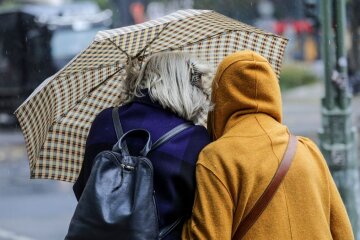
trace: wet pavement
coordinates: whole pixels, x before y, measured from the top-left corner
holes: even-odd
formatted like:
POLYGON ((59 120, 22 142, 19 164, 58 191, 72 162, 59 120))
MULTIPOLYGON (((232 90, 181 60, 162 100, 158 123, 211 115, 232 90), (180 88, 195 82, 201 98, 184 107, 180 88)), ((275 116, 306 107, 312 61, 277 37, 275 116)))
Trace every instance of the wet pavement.
MULTIPOLYGON (((301 135, 309 137, 315 141, 318 141, 317 133, 321 127, 321 99, 324 95, 323 83, 316 83, 316 84, 300 87, 283 93, 283 121, 289 128, 294 134, 301 135)), ((353 97, 352 102, 352 115, 353 125, 359 128, 360 126, 360 95, 358 95, 353 97)))
MULTIPOLYGON (((76 201, 71 189, 72 184, 57 181, 45 180, 37 180, 29 179, 29 169, 22 135, 19 129, 13 130, 0 130, 0 240, 59 240, 63 239, 67 231, 68 225, 76 205, 76 201)), ((320 109, 321 111, 320 99, 323 94, 321 84, 314 84, 316 85, 298 88, 283 94, 284 108, 284 123, 288 125, 291 130, 294 134, 307 136, 317 141, 317 132, 321 125, 321 120, 320 109)), ((358 126, 360 113, 360 97, 355 97, 353 103, 353 115, 354 123, 358 126)))
POLYGON ((22 135, 19 130, 9 131, 0 130, 0 240, 57 240, 64 239, 70 219, 76 205, 76 201, 71 190, 71 184, 62 182, 47 180, 39 180, 29 179, 29 167, 22 135))

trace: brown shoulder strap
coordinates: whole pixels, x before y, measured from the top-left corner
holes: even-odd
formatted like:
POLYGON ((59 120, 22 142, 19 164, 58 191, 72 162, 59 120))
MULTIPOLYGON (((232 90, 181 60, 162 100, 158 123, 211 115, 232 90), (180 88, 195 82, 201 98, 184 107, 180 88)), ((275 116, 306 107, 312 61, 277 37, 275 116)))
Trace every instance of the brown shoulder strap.
POLYGON ((263 193, 257 201, 246 217, 242 220, 235 234, 234 235, 235 239, 242 239, 247 232, 253 225, 260 216, 267 206, 273 197, 282 181, 288 170, 290 166, 296 150, 297 144, 297 139, 295 135, 290 134, 290 137, 286 151, 280 164, 274 176, 269 184, 263 193))

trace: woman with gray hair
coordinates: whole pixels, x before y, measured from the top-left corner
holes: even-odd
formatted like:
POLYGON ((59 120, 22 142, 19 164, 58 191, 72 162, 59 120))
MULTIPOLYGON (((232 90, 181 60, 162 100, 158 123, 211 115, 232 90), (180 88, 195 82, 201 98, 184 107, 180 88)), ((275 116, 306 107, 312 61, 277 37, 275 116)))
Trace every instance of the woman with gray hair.
MULTIPOLYGON (((209 111, 207 90, 202 81, 202 76, 209 70, 189 55, 182 53, 161 53, 151 56, 145 63, 140 72, 128 71, 128 75, 125 81, 125 86, 122 95, 127 96, 125 105, 119 107, 118 112, 124 132, 134 129, 142 128, 149 131, 154 142, 167 132, 180 124, 187 122, 197 123, 201 113, 209 111)), ((156 193, 155 199, 158 212, 160 229, 171 224, 184 217, 190 216, 194 198, 195 184, 195 166, 199 152, 211 141, 205 127, 194 124, 151 152, 148 156, 154 167, 154 189, 156 193)), ((112 107, 102 111, 94 120, 87 139, 84 163, 78 179, 73 188, 78 200, 81 196, 91 171, 93 160, 98 153, 105 150, 110 150, 117 141, 116 133, 114 128, 112 116, 112 107)), ((178 224, 164 239, 181 239, 182 224, 178 224)), ((141 145, 141 140, 133 138, 128 141, 129 152, 141 145)))

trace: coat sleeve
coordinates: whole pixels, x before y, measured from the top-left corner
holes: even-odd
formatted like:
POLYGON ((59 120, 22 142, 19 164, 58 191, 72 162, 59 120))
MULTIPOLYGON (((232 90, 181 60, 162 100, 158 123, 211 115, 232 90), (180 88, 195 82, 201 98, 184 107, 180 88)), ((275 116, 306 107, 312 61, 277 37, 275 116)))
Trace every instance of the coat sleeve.
MULTIPOLYGON (((228 190, 219 178, 210 170, 204 166, 198 163, 196 167, 196 187, 195 198, 191 217, 184 225, 182 235, 182 239, 225 239, 231 239, 232 235, 233 209, 233 202, 228 190)), ((204 154, 200 154, 199 160, 204 156, 204 154)))
POLYGON ((73 190, 78 202, 86 185, 88 179, 90 175, 94 156, 95 155, 94 150, 98 150, 93 145, 92 147, 90 143, 93 141, 94 135, 94 126, 96 125, 93 125, 88 135, 85 149, 84 158, 81 170, 77 179, 73 186, 73 190))
POLYGON ((328 167, 325 159, 320 151, 317 146, 313 142, 313 147, 318 154, 326 165, 328 179, 330 198, 330 227, 332 236, 334 240, 348 239, 350 240, 354 239, 354 237, 351 224, 345 207, 340 194, 335 183, 328 167))
POLYGON ((105 126, 110 124, 105 120, 111 116, 109 109, 100 113, 94 120, 90 129, 87 139, 85 149, 84 157, 81 170, 77 179, 73 186, 73 190, 76 198, 77 198, 78 202, 86 185, 88 179, 91 173, 93 163, 96 155, 102 151, 111 149, 112 146, 107 139, 112 137, 106 130, 105 126))
POLYGON ((325 166, 327 179, 329 188, 330 204, 330 228, 332 236, 334 240, 349 239, 349 240, 354 239, 354 237, 351 224, 343 202, 336 185, 333 179, 329 169, 326 163, 326 161, 318 147, 310 139, 302 137, 301 140, 306 143, 311 150, 315 152, 315 153, 322 161, 325 166))
POLYGON ((352 231, 352 227, 349 220, 346 210, 336 186, 332 178, 330 176, 330 183, 329 187, 330 193, 330 225, 332 236, 334 240, 349 239, 349 240, 354 239, 354 236, 352 231))

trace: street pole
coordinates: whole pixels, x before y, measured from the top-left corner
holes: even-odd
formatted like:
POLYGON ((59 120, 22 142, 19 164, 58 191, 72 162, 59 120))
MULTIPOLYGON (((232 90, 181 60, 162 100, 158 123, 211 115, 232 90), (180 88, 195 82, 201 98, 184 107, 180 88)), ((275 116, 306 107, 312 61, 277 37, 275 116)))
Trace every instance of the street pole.
POLYGON ((319 133, 320 143, 320 147, 326 159, 332 174, 346 207, 353 229, 356 239, 360 240, 360 186, 359 172, 358 168, 359 164, 357 153, 358 142, 356 129, 352 126, 351 109, 351 96, 348 85, 347 62, 345 43, 346 19, 345 0, 320 0, 320 10, 322 34, 322 52, 324 64, 325 75, 325 95, 322 101, 322 128, 319 133))

